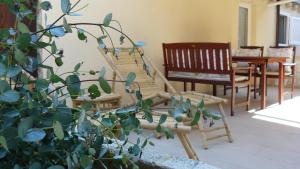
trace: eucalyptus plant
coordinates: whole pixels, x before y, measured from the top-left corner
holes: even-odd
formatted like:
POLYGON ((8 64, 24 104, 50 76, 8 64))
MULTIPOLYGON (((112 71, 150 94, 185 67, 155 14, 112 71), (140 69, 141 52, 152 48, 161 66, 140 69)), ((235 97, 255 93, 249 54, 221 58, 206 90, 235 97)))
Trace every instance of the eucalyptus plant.
MULTIPOLYGON (((153 144, 149 139, 131 141, 127 138, 133 132, 140 134, 142 131, 139 120, 135 115, 141 111, 149 122, 154 122, 151 113, 153 100, 144 100, 139 89, 133 90, 128 90, 134 82, 136 76, 134 72, 130 73, 126 81, 115 81, 123 84, 128 93, 135 95, 138 103, 109 112, 100 111, 93 114, 86 113, 94 108, 93 102, 85 102, 81 107, 75 108, 67 106, 67 99, 75 99, 80 96, 83 82, 94 82, 88 88, 89 98, 94 99, 100 97, 102 93, 111 93, 110 80, 105 78, 105 70, 99 68, 100 71, 89 71, 90 75, 95 76, 95 79, 81 80, 80 70, 82 62, 74 66, 74 70, 66 73, 67 77, 59 76, 51 65, 46 65, 45 61, 50 60, 59 67, 64 67, 64 51, 56 45, 55 39, 63 37, 67 34, 76 33, 80 41, 85 41, 90 37, 95 39, 98 43, 99 47, 108 52, 108 47, 113 47, 113 56, 118 57, 118 51, 115 47, 109 31, 114 31, 120 34, 119 40, 121 45, 126 41, 131 42, 132 48, 129 53, 137 52, 143 59, 144 52, 139 49, 144 43, 140 42, 136 43, 124 33, 119 23, 113 19, 112 14, 107 14, 101 23, 68 23, 67 16, 78 16, 81 9, 80 4, 81 0, 76 1, 73 5, 69 0, 61 0, 61 16, 45 27, 38 25, 38 31, 31 32, 25 21, 32 20, 37 17, 37 13, 42 10, 46 13, 53 8, 50 1, 44 1, 38 4, 34 9, 28 5, 29 0, 0 0, 0 4, 7 6, 16 19, 14 26, 0 29, 0 126, 0 168, 6 169, 10 168, 19 169, 23 168, 38 169, 61 169, 65 168, 74 169, 105 168, 138 168, 132 157, 141 155, 146 145, 153 144), (102 35, 98 37, 79 27, 88 25, 98 27, 102 35), (46 78, 32 76, 36 70, 48 71, 50 76, 46 78), (35 51, 40 50, 48 54, 47 58, 39 59, 35 51), (115 144, 115 149, 111 150, 107 145, 115 144), (114 21, 118 27, 111 26, 114 21), (59 25, 60 21, 64 24, 59 25)), ((190 100, 182 100, 178 103, 173 99, 169 112, 174 114, 190 113, 190 100)), ((166 121, 167 115, 162 115, 158 124, 157 132, 165 133, 168 138, 174 138, 172 131, 160 126, 166 121)), ((200 117, 200 113, 204 111, 204 105, 202 101, 199 105, 199 110, 194 118, 193 123, 197 123, 200 117)), ((144 69, 150 74, 149 67, 145 64, 144 69)), ((182 121, 177 115, 176 120, 182 121)))

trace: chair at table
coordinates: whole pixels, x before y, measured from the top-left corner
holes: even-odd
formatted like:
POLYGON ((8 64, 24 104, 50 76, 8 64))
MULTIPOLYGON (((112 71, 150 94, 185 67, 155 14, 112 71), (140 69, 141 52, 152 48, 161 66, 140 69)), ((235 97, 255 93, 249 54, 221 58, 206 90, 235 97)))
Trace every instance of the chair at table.
MULTIPOLYGON (((296 65, 295 58, 296 48, 293 46, 278 46, 274 47, 270 47, 268 50, 268 56, 275 57, 286 57, 288 58, 286 63, 283 64, 284 68, 284 74, 283 78, 286 79, 290 79, 292 80, 291 85, 291 98, 293 98, 294 93, 295 81, 296 65)), ((267 64, 267 70, 266 75, 267 79, 270 78, 275 79, 279 79, 279 68, 278 63, 267 64)))
MULTIPOLYGON (((239 50, 237 51, 236 56, 254 57, 263 57, 264 47, 262 46, 241 46, 239 50)), ((254 98, 256 98, 256 94, 258 90, 256 86, 256 77, 259 76, 258 71, 259 68, 256 64, 255 69, 252 75, 254 76, 254 98)), ((249 74, 248 70, 239 70, 235 73, 238 75, 243 76, 248 76, 249 74)), ((249 63, 245 62, 239 62, 235 64, 237 64, 237 67, 248 67, 250 66, 249 63)), ((231 88, 224 86, 224 95, 226 95, 226 91, 231 88)), ((235 90, 238 92, 238 89, 235 90)))

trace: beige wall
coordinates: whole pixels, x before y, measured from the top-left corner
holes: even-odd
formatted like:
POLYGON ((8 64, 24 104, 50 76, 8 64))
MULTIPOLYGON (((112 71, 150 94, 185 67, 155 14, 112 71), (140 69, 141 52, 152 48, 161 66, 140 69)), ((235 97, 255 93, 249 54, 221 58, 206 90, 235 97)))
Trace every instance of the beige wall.
POLYGON ((252 35, 251 39, 252 41, 251 45, 258 45, 265 46, 265 50, 267 50, 267 47, 270 46, 275 45, 276 26, 276 8, 274 7, 268 7, 267 5, 269 1, 270 0, 252 0, 252 35))
MULTIPOLYGON (((164 42, 185 42, 192 41, 199 42, 203 41, 218 42, 232 42, 234 48, 237 44, 237 32, 238 28, 237 24, 238 12, 238 0, 189 0, 189 3, 185 0, 164 0, 160 1, 146 0, 87 0, 81 4, 89 3, 89 5, 85 10, 81 12, 84 16, 78 17, 68 17, 69 22, 102 22, 103 18, 107 13, 112 12, 115 19, 121 22, 124 31, 136 41, 143 41, 146 43, 145 50, 145 54, 152 59, 157 66, 162 70, 163 59, 161 45, 164 42)), ((72 70, 75 64, 81 61, 85 62, 82 68, 86 70, 99 68, 106 65, 104 60, 97 50, 97 45, 96 41, 90 38, 88 43, 78 42, 76 34, 72 35, 68 35, 57 42, 61 47, 65 49, 65 58, 66 68, 57 71, 65 71, 72 70)), ((60 1, 52 1, 54 9, 48 15, 48 21, 49 23, 58 17, 60 13, 60 1)), ((86 29, 99 36, 99 28, 86 28, 86 29)), ((201 90, 210 89, 202 85, 201 90)), ((115 35, 114 39, 119 39, 115 35)))

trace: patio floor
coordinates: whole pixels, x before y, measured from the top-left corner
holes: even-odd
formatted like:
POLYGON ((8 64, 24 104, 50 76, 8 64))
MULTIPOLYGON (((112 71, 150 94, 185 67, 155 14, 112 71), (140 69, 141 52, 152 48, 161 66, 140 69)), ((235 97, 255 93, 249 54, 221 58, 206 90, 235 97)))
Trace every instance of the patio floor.
MULTIPOLYGON (((202 147, 200 135, 196 129, 189 136, 196 151, 201 161, 203 161, 207 163, 223 169, 299 169, 300 163, 300 90, 297 90, 295 98, 291 100, 287 100, 281 105, 273 104, 276 102, 277 94, 276 88, 268 87, 268 108, 261 111, 259 109, 259 99, 251 101, 251 110, 248 112, 243 108, 236 111, 236 115, 233 117, 229 117, 229 103, 225 106, 228 121, 230 125, 234 141, 232 144, 228 143, 227 139, 223 138, 209 142, 209 149, 205 151, 202 147)), ((186 157, 186 154, 178 139, 172 140, 163 139, 151 139, 155 144, 152 150, 181 157, 186 157)), ((245 91, 241 90, 238 95, 238 97, 245 95, 245 91)), ((143 136, 148 136, 152 132, 148 131, 143 136)), ((222 91, 220 90, 218 95, 222 97, 222 91)), ((287 95, 285 98, 290 99, 287 95)), ((213 106, 210 110, 214 110, 213 106)))

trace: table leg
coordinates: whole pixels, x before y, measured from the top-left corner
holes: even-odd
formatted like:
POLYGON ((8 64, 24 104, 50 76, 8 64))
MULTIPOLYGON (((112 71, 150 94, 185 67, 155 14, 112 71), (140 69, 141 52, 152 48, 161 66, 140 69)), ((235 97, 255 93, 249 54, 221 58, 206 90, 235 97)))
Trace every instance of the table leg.
POLYGON ((265 109, 266 105, 266 83, 267 85, 266 80, 266 63, 261 65, 262 73, 260 79, 261 77, 261 109, 265 109))
POLYGON ((279 104, 282 104, 284 98, 283 97, 283 87, 284 75, 283 64, 281 61, 279 64, 279 76, 278 83, 279 81, 278 86, 278 100, 279 104))

